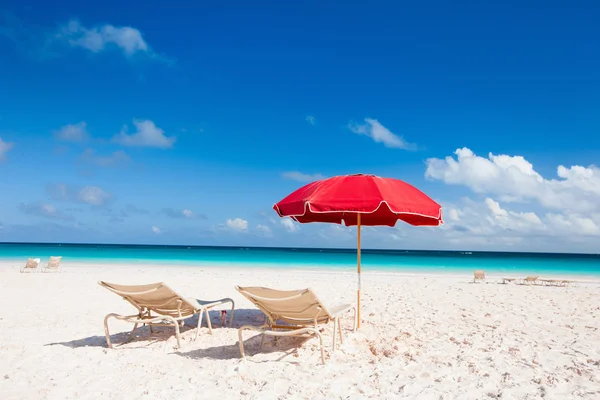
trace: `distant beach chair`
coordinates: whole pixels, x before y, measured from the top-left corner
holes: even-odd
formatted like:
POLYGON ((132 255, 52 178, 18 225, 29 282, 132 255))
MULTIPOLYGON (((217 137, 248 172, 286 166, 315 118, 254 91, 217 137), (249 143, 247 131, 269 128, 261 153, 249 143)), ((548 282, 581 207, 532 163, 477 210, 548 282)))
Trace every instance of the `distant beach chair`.
POLYGON ((24 267, 22 267, 20 271, 21 273, 28 272, 35 272, 39 271, 38 267, 40 263, 40 258, 34 258, 36 259, 28 258, 24 267))
POLYGON ((537 285, 540 281, 538 280, 539 276, 528 276, 522 280, 522 284, 528 284, 528 285, 532 284, 537 285))
POLYGON ((511 283, 517 280, 519 278, 505 278, 507 277, 503 278, 503 282, 501 283, 506 284, 511 283))
POLYGON ((340 343, 343 343, 343 338, 340 321, 341 315, 350 310, 354 310, 354 322, 353 329, 356 330, 357 322, 356 306, 352 304, 341 305, 329 309, 320 301, 311 289, 291 290, 285 291, 260 287, 242 287, 236 286, 237 290, 259 308, 267 316, 267 322, 261 326, 243 325, 238 331, 241 358, 245 358, 245 354, 242 335, 244 330, 250 330, 262 333, 262 337, 259 352, 264 345, 265 335, 274 336, 299 336, 307 334, 311 334, 317 337, 320 343, 321 361, 325 363, 324 351, 322 337, 317 326, 327 324, 333 320, 333 342, 332 347, 335 352, 336 345, 336 330, 339 330, 340 343), (280 320, 284 325, 276 323, 280 320))
POLYGON ((180 326, 184 326, 184 320, 198 313, 198 321, 195 340, 197 340, 202 322, 204 312, 206 316, 209 333, 212 334, 212 326, 209 315, 209 309, 231 302, 230 328, 233 322, 235 305, 233 300, 228 298, 212 301, 206 301, 183 297, 162 282, 142 285, 121 285, 100 281, 99 284, 103 287, 120 296, 131 304, 138 310, 138 314, 125 316, 112 313, 105 316, 104 326, 107 344, 109 348, 113 348, 110 338, 108 326, 108 321, 111 317, 133 323, 134 327, 130 334, 132 337, 139 324, 148 325, 152 333, 152 326, 171 326, 175 328, 178 349, 181 349, 180 326))
POLYGON ((565 287, 570 285, 571 281, 565 280, 563 280, 543 279, 540 279, 540 281, 545 285, 552 286, 565 287))
POLYGON ((51 256, 46 266, 42 270, 42 272, 58 272, 59 269, 62 256, 54 257, 56 256, 51 256))
POLYGON ((477 281, 484 282, 485 278, 485 274, 484 270, 475 270, 474 273, 474 277, 473 282, 476 283, 477 281))

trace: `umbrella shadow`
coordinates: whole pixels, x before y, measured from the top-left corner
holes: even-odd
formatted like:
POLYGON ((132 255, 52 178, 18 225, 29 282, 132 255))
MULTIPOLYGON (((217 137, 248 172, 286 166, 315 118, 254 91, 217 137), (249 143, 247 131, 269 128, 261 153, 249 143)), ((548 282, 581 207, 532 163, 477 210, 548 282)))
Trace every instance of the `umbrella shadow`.
MULTIPOLYGON (((175 328, 171 326, 154 326, 151 331, 149 326, 145 325, 137 328, 133 334, 129 331, 121 332, 109 335, 114 348, 119 348, 126 344, 139 341, 141 346, 129 347, 125 347, 128 349, 136 349, 142 347, 147 347, 157 342, 166 341, 175 336, 175 328)), ((235 310, 232 328, 237 330, 240 326, 249 324, 254 325, 260 325, 264 323, 265 316, 261 311, 254 309, 242 309, 235 310)), ((101 347, 108 348, 105 335, 97 335, 69 341, 48 343, 44 346, 51 346, 60 345, 74 349, 84 347, 101 347)), ((183 326, 180 326, 180 332, 183 337, 186 332, 195 330, 198 322, 198 314, 185 320, 183 326)), ((221 310, 213 310, 209 312, 214 335, 218 333, 214 330, 222 326, 220 320, 221 310)), ((201 330, 207 331, 207 323, 204 317, 201 330)), ((229 314, 227 317, 227 329, 229 326, 229 314)))

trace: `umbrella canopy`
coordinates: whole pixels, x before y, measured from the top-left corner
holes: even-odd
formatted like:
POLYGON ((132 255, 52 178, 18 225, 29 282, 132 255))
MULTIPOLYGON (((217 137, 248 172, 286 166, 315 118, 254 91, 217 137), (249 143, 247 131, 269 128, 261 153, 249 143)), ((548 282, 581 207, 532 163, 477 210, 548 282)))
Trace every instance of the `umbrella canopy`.
POLYGON ((273 206, 280 217, 290 217, 299 223, 322 222, 344 224, 348 226, 357 226, 358 240, 357 253, 358 275, 358 324, 360 327, 360 291, 361 287, 360 270, 360 255, 361 225, 376 226, 394 226, 398 220, 417 226, 437 226, 443 223, 441 206, 418 189, 407 183, 397 179, 379 177, 374 175, 358 174, 354 175, 338 176, 313 182, 298 189, 273 206))

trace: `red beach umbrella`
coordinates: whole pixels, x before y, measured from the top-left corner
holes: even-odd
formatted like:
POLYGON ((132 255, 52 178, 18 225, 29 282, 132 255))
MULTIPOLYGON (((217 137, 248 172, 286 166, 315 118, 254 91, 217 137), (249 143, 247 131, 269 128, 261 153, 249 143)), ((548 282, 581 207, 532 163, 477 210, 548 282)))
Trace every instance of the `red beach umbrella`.
POLYGON ((280 217, 290 217, 299 223, 324 222, 357 226, 358 239, 357 248, 358 283, 357 296, 358 326, 360 326, 361 252, 361 226, 394 226, 398 220, 417 226, 437 226, 443 223, 441 206, 415 187, 398 179, 378 177, 374 175, 358 174, 354 175, 337 176, 309 183, 293 192, 272 207, 280 217))

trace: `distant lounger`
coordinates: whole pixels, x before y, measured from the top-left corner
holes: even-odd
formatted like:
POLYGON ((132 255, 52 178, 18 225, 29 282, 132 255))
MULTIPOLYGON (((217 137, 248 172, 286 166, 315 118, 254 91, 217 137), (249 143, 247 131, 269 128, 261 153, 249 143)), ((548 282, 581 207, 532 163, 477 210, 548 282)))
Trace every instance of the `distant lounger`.
POLYGON ((40 263, 40 258, 34 258, 36 259, 28 258, 25 265, 20 271, 21 273, 26 272, 35 272, 39 271, 38 267, 40 263))
POLYGON ((99 281, 100 285, 120 296, 131 304, 138 310, 137 314, 125 316, 112 313, 107 315, 104 320, 105 335, 108 347, 112 348, 108 326, 108 321, 111 317, 135 324, 131 336, 140 324, 149 325, 152 332, 152 326, 171 326, 175 328, 178 348, 181 349, 180 326, 184 325, 184 320, 198 313, 198 321, 195 339, 197 340, 202 322, 203 313, 205 313, 210 334, 212 334, 212 327, 209 315, 209 309, 227 303, 231 303, 230 328, 233 321, 235 302, 229 298, 212 301, 206 301, 183 297, 162 282, 142 285, 120 285, 99 281))
POLYGON ((539 276, 528 276, 522 280, 522 284, 528 284, 528 285, 532 284, 536 285, 542 283, 540 282, 542 281, 538 280, 539 276))
POLYGON ((62 256, 54 257, 56 256, 51 256, 46 266, 46 267, 43 268, 42 272, 58 272, 59 269, 62 256))
POLYGON ((483 282, 485 279, 485 274, 484 270, 475 270, 474 273, 474 278, 473 282, 475 283, 478 281, 483 282))
POLYGON ((261 287, 242 287, 236 286, 237 290, 265 313, 267 320, 263 326, 257 326, 245 325, 239 328, 238 334, 241 357, 245 357, 242 333, 245 329, 259 332, 263 335, 261 341, 260 350, 264 343, 265 335, 276 336, 299 336, 307 334, 311 334, 317 337, 320 343, 321 361, 325 363, 324 351, 322 338, 318 326, 333 322, 333 351, 336 347, 336 330, 339 331, 340 342, 343 343, 343 338, 340 321, 340 317, 349 310, 354 310, 354 330, 356 330, 356 308, 354 304, 346 304, 331 308, 327 308, 317 297, 311 289, 289 290, 285 291, 261 287), (278 320, 285 324, 277 324, 278 320))
POLYGON ((541 283, 548 286, 561 286, 559 287, 569 286, 572 282, 573 281, 566 280, 562 280, 544 279, 540 279, 541 283))
POLYGON ((507 277, 503 278, 503 282, 501 283, 506 284, 511 283, 518 280, 518 278, 505 278, 507 277))

